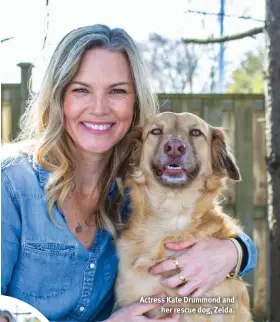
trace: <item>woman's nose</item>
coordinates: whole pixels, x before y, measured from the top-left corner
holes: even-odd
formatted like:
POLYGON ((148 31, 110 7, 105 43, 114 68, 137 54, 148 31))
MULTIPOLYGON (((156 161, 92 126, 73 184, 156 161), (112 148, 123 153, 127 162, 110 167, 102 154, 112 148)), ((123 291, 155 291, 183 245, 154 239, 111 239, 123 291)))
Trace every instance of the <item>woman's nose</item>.
POLYGON ((93 115, 103 115, 108 114, 109 110, 109 103, 105 96, 106 95, 100 94, 98 95, 94 95, 89 105, 89 113, 93 115))

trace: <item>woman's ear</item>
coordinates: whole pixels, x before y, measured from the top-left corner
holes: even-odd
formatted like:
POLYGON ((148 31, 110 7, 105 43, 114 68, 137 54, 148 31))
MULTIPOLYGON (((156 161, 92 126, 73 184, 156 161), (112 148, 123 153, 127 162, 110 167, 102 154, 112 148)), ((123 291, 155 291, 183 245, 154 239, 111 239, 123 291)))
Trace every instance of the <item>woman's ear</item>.
POLYGON ((227 139, 222 129, 220 128, 216 128, 212 127, 211 132, 211 150, 212 168, 214 174, 227 176, 231 179, 235 181, 241 181, 241 175, 233 154, 231 153, 229 145, 227 143, 227 139))

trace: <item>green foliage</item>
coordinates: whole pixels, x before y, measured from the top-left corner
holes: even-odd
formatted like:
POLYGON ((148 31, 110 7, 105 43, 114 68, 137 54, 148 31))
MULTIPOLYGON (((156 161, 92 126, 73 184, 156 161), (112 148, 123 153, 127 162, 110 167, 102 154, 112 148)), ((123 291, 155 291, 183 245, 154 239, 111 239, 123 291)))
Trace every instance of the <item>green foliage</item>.
POLYGON ((264 93, 264 51, 259 51, 258 53, 248 52, 245 58, 238 69, 234 71, 233 76, 233 81, 228 85, 227 89, 227 93, 264 93))

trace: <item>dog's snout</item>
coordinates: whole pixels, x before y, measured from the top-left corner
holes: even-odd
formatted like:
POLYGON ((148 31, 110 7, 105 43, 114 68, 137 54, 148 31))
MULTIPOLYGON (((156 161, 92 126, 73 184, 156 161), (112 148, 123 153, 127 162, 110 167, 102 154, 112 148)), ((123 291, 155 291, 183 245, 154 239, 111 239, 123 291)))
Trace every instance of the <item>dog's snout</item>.
POLYGON ((177 139, 171 139, 166 142, 164 146, 164 151, 167 155, 172 156, 177 156, 175 157, 185 154, 186 147, 184 143, 181 140, 177 139))

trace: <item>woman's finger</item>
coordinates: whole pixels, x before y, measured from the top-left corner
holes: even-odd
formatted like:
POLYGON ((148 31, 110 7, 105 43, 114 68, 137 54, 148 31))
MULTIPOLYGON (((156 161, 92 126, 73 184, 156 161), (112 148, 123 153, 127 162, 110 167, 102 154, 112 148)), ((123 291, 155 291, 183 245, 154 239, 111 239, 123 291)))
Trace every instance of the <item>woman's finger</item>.
POLYGON ((202 297, 207 291, 208 290, 202 287, 200 288, 199 288, 190 295, 190 297, 202 297))
POLYGON ((171 288, 174 288, 178 286, 183 282, 180 276, 184 277, 185 280, 188 281, 188 275, 187 275, 182 272, 166 278, 162 277, 160 281, 160 283, 164 286, 171 288))
POLYGON ((131 312, 133 316, 137 316, 147 312, 151 310, 161 306, 163 304, 159 303, 151 303, 147 304, 143 303, 135 303, 131 305, 130 305, 129 309, 131 312))
MULTIPOLYGON (((135 303, 129 306, 129 308, 131 311, 133 315, 141 315, 155 308, 160 307, 163 303, 163 301, 156 301, 159 303, 147 303, 149 304, 143 303, 135 303)), ((158 298, 165 298, 166 296, 165 292, 151 297, 158 298)))
POLYGON ((166 260, 152 267, 149 271, 152 275, 155 274, 159 274, 166 271, 173 270, 177 268, 182 268, 182 266, 180 266, 180 260, 178 260, 179 267, 177 266, 175 261, 173 261, 175 260, 171 258, 166 260))
POLYGON ((200 287, 200 281, 196 280, 192 280, 192 281, 187 282, 177 290, 178 295, 183 297, 186 296, 190 296, 194 291, 200 287))

